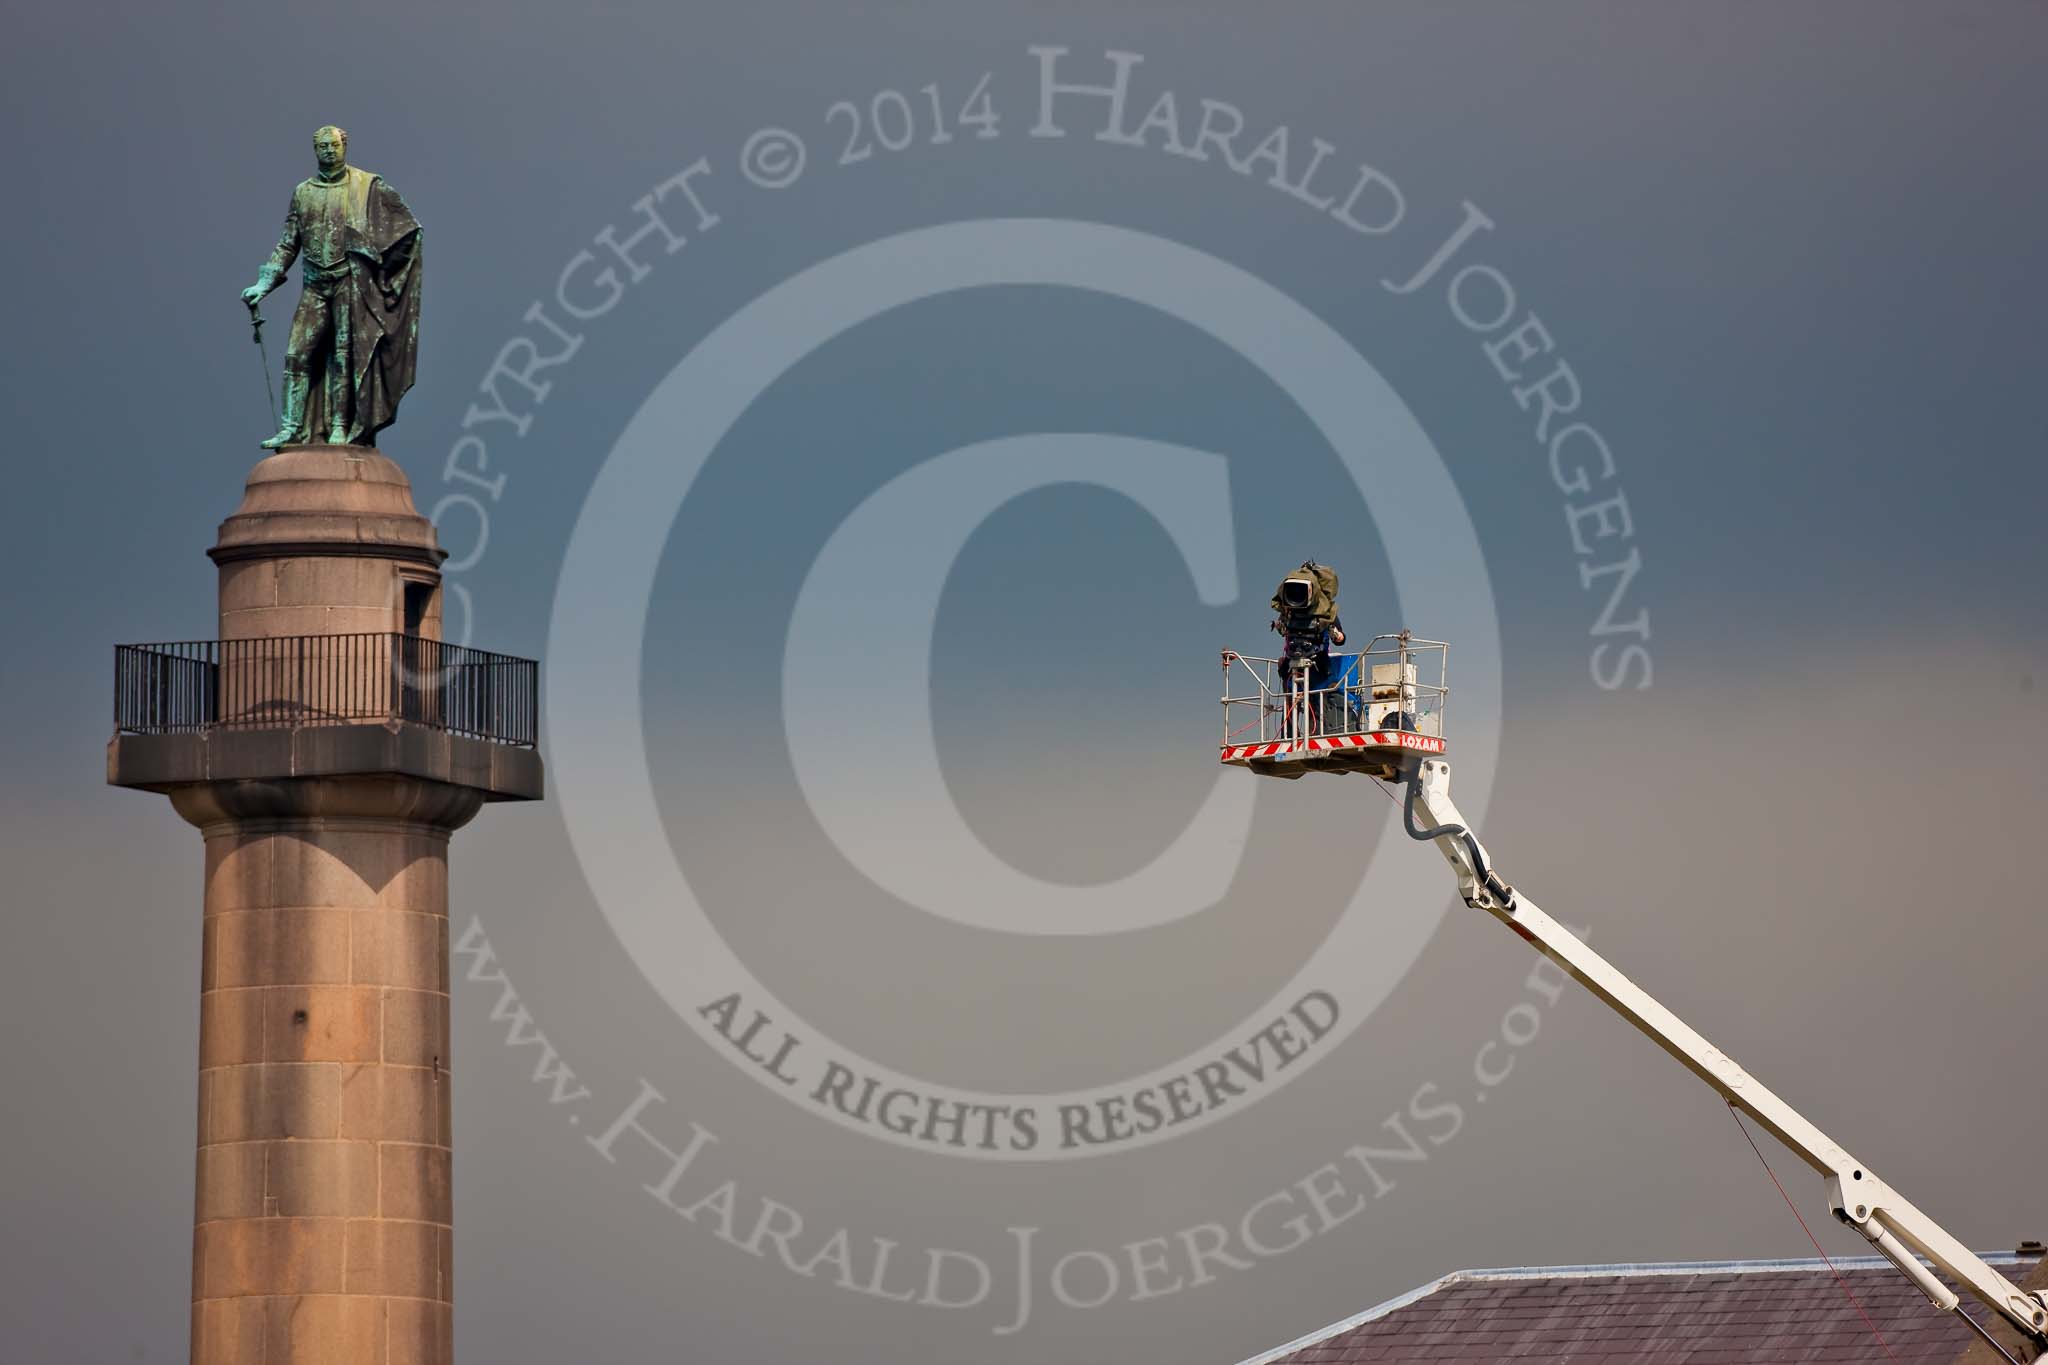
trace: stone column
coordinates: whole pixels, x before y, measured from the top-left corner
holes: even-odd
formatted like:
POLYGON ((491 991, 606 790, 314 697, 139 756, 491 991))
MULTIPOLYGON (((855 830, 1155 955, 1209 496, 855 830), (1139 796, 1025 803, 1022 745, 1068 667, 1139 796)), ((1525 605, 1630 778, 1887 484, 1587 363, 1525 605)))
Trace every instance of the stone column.
MULTIPOLYGON (((367 447, 293 446, 257 464, 210 554, 220 568, 220 641, 200 651, 128 650, 122 696, 151 699, 109 746, 109 781, 164 794, 205 839, 205 873, 191 1359, 198 1365, 451 1365, 453 1357, 447 844, 486 801, 539 799, 543 779, 528 716, 506 731, 474 707, 477 667, 440 653, 441 551, 398 466, 367 447), (464 697, 460 734, 444 726, 444 701, 464 697)), ((530 663, 493 658, 486 672, 530 663)))
POLYGON ((204 834, 206 851, 191 1359, 204 1365, 445 1365, 452 1360, 452 1238, 446 852, 450 832, 480 809, 480 792, 406 777, 334 778, 306 782, 217 784, 174 793, 174 806, 204 834))

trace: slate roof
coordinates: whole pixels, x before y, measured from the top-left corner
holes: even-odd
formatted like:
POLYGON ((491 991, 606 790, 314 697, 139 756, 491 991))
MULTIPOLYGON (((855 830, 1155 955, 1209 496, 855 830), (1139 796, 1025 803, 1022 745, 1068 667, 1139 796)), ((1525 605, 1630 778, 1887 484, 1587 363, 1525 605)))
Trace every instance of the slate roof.
MULTIPOLYGON (((1508 1362, 1512 1365, 1795 1365, 1800 1362, 1884 1362, 1887 1358, 1823 1261, 1809 1260, 1462 1270, 1242 1365, 1362 1365, 1366 1362, 1508 1362)), ((1835 1263, 1900 1363, 1949 1365, 1978 1338, 1953 1315, 1937 1310, 1890 1264, 1877 1257, 1836 1258, 1835 1263)), ((1984 1258, 2017 1284, 2040 1258, 2003 1252, 1984 1258)))

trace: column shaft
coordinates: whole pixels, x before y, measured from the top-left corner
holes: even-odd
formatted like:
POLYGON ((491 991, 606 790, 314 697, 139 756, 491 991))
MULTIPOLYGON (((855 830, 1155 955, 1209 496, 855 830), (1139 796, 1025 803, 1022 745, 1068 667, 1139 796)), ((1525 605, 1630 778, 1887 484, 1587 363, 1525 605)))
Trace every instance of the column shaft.
POLYGON ((297 818, 230 818, 207 824, 192 1360, 199 1365, 447 1365, 452 1361, 452 1253, 446 827, 410 820, 321 815, 297 818))

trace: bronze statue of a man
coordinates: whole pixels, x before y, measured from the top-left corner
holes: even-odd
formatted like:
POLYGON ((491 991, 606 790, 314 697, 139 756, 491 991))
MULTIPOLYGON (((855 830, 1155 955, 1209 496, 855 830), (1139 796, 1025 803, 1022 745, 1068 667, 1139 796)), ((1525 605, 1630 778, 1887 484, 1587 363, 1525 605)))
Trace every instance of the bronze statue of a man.
POLYGON ((346 163, 347 133, 325 125, 313 137, 319 173, 296 186, 277 247, 241 299, 252 309, 276 288, 295 259, 303 257, 303 290, 292 323, 285 359, 284 403, 280 431, 260 444, 268 449, 316 441, 323 431, 328 444, 371 444, 379 431, 393 421, 398 403, 414 381, 420 297, 420 226, 395 189, 378 176, 346 163))

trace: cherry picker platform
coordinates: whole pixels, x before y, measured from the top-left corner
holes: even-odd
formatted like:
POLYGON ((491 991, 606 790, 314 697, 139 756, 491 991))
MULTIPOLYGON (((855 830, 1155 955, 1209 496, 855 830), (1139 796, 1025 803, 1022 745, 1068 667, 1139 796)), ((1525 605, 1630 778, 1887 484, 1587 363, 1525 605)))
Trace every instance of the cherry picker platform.
POLYGON ((1395 782, 1408 755, 1443 755, 1447 748, 1443 733, 1448 645, 1443 642, 1417 639, 1405 633, 1378 636, 1355 654, 1331 653, 1323 667, 1301 668, 1292 659, 1251 656, 1224 650, 1224 734, 1219 761, 1266 776, 1296 779, 1310 772, 1360 773, 1395 782))

